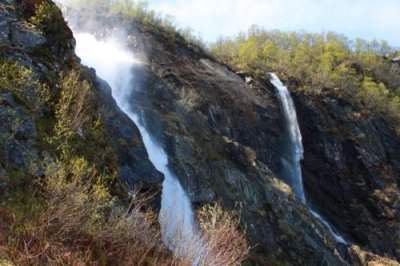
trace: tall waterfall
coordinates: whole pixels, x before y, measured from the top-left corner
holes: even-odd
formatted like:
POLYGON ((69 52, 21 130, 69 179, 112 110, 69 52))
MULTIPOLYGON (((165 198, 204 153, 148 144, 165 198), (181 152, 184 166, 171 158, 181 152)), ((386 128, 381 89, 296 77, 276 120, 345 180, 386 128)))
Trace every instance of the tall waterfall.
POLYGON ((277 89, 279 98, 283 108, 286 122, 287 129, 289 134, 289 139, 290 143, 289 147, 289 151, 286 158, 282 158, 283 164, 287 177, 290 181, 293 190, 303 203, 307 203, 306 202, 303 185, 301 169, 300 162, 303 158, 303 154, 304 152, 302 142, 302 138, 299 126, 297 120, 297 116, 294 104, 289 92, 287 88, 279 79, 275 74, 271 73, 271 82, 275 87, 277 89))
POLYGON ((195 226, 193 213, 190 200, 180 184, 177 178, 168 167, 168 158, 166 153, 162 146, 154 140, 141 122, 140 114, 134 112, 128 99, 132 92, 134 77, 132 74, 132 67, 136 64, 140 64, 132 53, 128 52, 120 43, 113 39, 101 40, 97 40, 93 35, 85 33, 75 33, 76 45, 76 53, 81 59, 83 64, 95 68, 98 76, 106 81, 111 87, 113 96, 121 110, 129 116, 139 129, 150 159, 158 171, 162 172, 165 177, 163 185, 161 204, 160 216, 159 220, 163 239, 170 249, 183 255, 187 246, 198 239, 198 234, 195 226))
MULTIPOLYGON (((296 110, 291 96, 288 89, 274 73, 270 73, 271 78, 271 82, 277 90, 280 101, 282 105, 289 138, 288 154, 285 154, 282 159, 282 164, 285 169, 284 173, 288 175, 286 179, 290 180, 290 184, 294 192, 306 206, 307 205, 302 178, 302 175, 300 162, 303 158, 304 149, 302 143, 302 138, 297 118, 296 110)), ((340 236, 326 220, 319 214, 315 211, 310 209, 311 214, 325 225, 337 242, 346 244, 347 243, 342 236, 340 236)))

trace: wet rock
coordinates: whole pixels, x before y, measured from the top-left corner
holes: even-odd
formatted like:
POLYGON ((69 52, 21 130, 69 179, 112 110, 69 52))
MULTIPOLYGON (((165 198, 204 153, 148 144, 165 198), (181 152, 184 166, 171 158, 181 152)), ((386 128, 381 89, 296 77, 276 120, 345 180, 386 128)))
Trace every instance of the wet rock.
POLYGON ((6 8, 11 6, 0 3, 0 44, 9 45, 10 43, 10 34, 11 26, 10 24, 15 21, 14 14, 14 12, 6 8))
POLYGON ((121 178, 132 188, 139 185, 148 190, 148 189, 159 192, 161 183, 163 182, 164 178, 161 173, 157 171, 149 160, 147 152, 138 129, 126 114, 123 113, 118 107, 111 95, 111 89, 107 83, 99 79, 98 78, 94 85, 97 88, 99 104, 104 107, 101 110, 104 117, 109 136, 111 136, 110 140, 117 153, 118 161, 120 169, 121 178))
MULTIPOLYGON (((171 166, 196 206, 209 202, 220 202, 226 208, 234 208, 235 204, 242 203, 242 220, 252 244, 257 244, 251 257, 251 264, 264 265, 274 260, 285 261, 297 265, 323 265, 360 264, 349 259, 349 250, 345 245, 336 244, 324 226, 312 216, 293 194, 288 186, 274 178, 285 180, 283 160, 286 142, 283 115, 275 90, 266 77, 254 76, 245 72, 237 75, 228 68, 215 62, 205 54, 192 50, 178 40, 173 42, 157 32, 143 30, 134 52, 148 55, 148 64, 141 70, 134 69, 136 92, 130 99, 143 108, 143 119, 154 136, 166 146, 171 166)), ((398 138, 390 127, 377 117, 364 120, 360 126, 349 121, 348 117, 363 117, 359 110, 348 111, 341 100, 325 94, 319 99, 321 106, 309 103, 311 96, 304 95, 295 100, 306 149, 305 159, 303 165, 307 196, 314 207, 324 215, 347 238, 382 255, 387 251, 394 256, 398 238, 396 234, 398 206, 397 171, 400 160, 397 146, 398 138), (352 129, 340 136, 328 133, 332 125, 352 129), (368 177, 369 173, 378 165, 385 176, 368 177), (372 211, 376 217, 363 214, 372 211), (324 110, 329 110, 329 117, 325 116, 324 110), (387 161, 383 165, 376 162, 387 161)), ((134 27, 131 32, 139 32, 134 27)))

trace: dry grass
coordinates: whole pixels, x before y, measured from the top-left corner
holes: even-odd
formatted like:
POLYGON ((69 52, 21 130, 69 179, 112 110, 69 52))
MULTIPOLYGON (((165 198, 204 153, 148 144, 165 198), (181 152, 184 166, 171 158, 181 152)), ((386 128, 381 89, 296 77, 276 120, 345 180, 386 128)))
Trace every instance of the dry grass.
POLYGON ((177 241, 173 243, 175 248, 174 253, 176 257, 184 257, 185 261, 190 262, 190 265, 210 265, 214 266, 241 265, 247 259, 250 248, 244 232, 240 228, 240 220, 238 212, 231 212, 225 211, 219 204, 214 205, 206 205, 197 211, 197 218, 199 225, 194 234, 189 236, 182 235, 182 231, 178 227, 176 234, 177 241))
POLYGON ((134 193, 131 204, 128 208, 118 203, 116 199, 110 196, 106 188, 100 184, 93 185, 84 181, 96 172, 83 161, 78 159, 71 165, 72 169, 68 169, 58 164, 53 164, 47 167, 45 184, 43 186, 46 197, 45 208, 35 217, 24 217, 12 225, 8 233, 8 242, 0 248, 0 256, 11 261, 18 265, 172 265, 173 258, 161 242, 154 213, 145 209, 151 198, 147 195, 134 193))
POLYGON ((202 265, 212 265, 216 266, 231 265, 240 265, 247 258, 250 248, 245 236, 244 232, 239 229, 240 221, 238 213, 224 211, 220 205, 207 205, 198 211, 198 220, 204 236, 203 242, 205 243, 204 250, 200 256, 199 260, 202 265))
POLYGON ((86 161, 78 158, 74 160, 67 166, 57 163, 51 163, 46 168, 46 177, 41 187, 41 194, 45 195, 45 200, 34 214, 23 213, 16 218, 11 210, 1 209, 6 215, 0 215, 2 235, 6 235, 0 244, 0 266, 10 261, 17 265, 192 265, 196 262, 200 265, 239 265, 246 258, 249 248, 244 234, 239 231, 239 220, 236 215, 224 211, 218 206, 206 206, 198 212, 198 217, 203 233, 200 240, 192 240, 193 244, 185 245, 185 253, 175 254, 169 251, 162 243, 156 215, 146 208, 154 196, 146 194, 133 193, 131 205, 126 206, 110 195, 106 187, 99 183, 93 184, 86 180, 102 180, 93 176, 97 174, 96 170, 88 165, 86 161))

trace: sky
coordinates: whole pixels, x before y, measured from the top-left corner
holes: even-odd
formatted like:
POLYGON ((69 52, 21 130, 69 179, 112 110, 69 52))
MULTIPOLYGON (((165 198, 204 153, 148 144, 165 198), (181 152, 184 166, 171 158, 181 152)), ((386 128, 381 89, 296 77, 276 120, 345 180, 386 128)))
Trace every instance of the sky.
POLYGON ((332 31, 343 34, 352 39, 356 38, 385 40, 394 47, 400 47, 400 0, 149 0, 149 4, 151 8, 161 13, 173 16, 178 27, 189 27, 194 29, 196 34, 201 36, 207 42, 215 41, 221 35, 226 37, 233 36, 241 31, 245 32, 253 24, 269 29, 278 29, 284 31, 297 31, 304 30, 308 32, 323 32, 332 31))

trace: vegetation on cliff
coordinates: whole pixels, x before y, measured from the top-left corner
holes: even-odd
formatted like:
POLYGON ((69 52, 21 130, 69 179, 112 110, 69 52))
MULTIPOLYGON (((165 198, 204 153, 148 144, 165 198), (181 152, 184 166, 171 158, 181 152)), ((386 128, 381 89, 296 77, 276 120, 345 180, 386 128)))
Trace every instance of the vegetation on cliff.
POLYGON ((391 59, 395 58, 400 52, 389 45, 384 41, 379 42, 375 40, 369 42, 361 39, 350 40, 344 36, 330 32, 316 34, 301 32, 282 32, 277 30, 271 31, 265 30, 253 25, 246 34, 242 33, 232 38, 221 38, 210 46, 210 52, 221 61, 226 63, 238 71, 246 71, 265 76, 269 72, 279 72, 296 79, 300 84, 300 88, 307 92, 305 93, 320 94, 328 90, 343 98, 349 99, 362 105, 374 112, 381 114, 400 131, 400 80, 391 59))
POLYGON ((148 1, 142 0, 119 0, 115 1, 109 0, 103 0, 99 1, 93 0, 66 0, 61 2, 67 9, 71 8, 74 12, 78 11, 80 17, 89 18, 96 14, 96 16, 106 18, 119 18, 126 21, 129 23, 139 23, 141 29, 148 29, 156 31, 165 36, 171 42, 179 40, 184 42, 188 45, 197 49, 205 50, 206 46, 200 36, 195 35, 194 31, 191 27, 180 28, 173 22, 173 18, 168 15, 161 14, 149 8, 148 1))
POLYGON ((380 116, 399 128, 400 115, 399 64, 390 61, 400 53, 383 42, 351 41, 338 34, 290 33, 251 28, 248 33, 220 40, 209 47, 210 56, 201 50, 201 41, 192 35, 190 29, 180 30, 168 18, 151 11, 145 1, 112 0, 69 0, 62 3, 79 6, 79 18, 83 21, 93 18, 104 22, 93 29, 103 37, 113 28, 123 26, 129 35, 130 48, 146 54, 149 62, 138 72, 148 89, 135 99, 151 117, 148 121, 163 132, 172 169, 177 172, 196 202, 198 223, 203 232, 206 256, 201 256, 195 244, 185 247, 190 253, 184 258, 168 250, 162 242, 156 214, 158 195, 139 189, 130 191, 122 169, 127 168, 128 179, 145 179, 158 190, 162 176, 152 168, 138 130, 127 117, 123 117, 107 91, 107 86, 97 80, 93 71, 82 66, 73 51, 75 43, 58 7, 50 0, 0 1, 0 39, 0 264, 31 265, 191 265, 198 257, 204 265, 238 265, 248 257, 250 243, 254 246, 248 264, 277 265, 295 264, 318 265, 322 262, 334 265, 369 264, 369 260, 386 261, 373 253, 394 258, 399 254, 397 232, 399 159, 397 151, 400 143, 394 131, 380 116), (277 179, 282 142, 279 107, 274 89, 265 77, 269 71, 276 71, 299 91, 293 94, 298 115, 302 118, 305 153, 303 169, 309 200, 315 199, 315 206, 331 206, 326 213, 332 224, 363 249, 352 252, 355 246, 337 246, 326 230, 293 195, 289 187, 277 179), (208 205, 209 202, 219 202, 227 209, 243 206, 241 213, 226 211, 218 204, 208 205), (210 55, 229 65, 231 69, 217 62, 210 55), (134 167, 126 167, 126 160, 134 167))
MULTIPOLYGON (((24 36, 32 37, 30 45, 21 40, 5 40, 8 45, 0 45, 0 116, 1 120, 0 151, 0 264, 32 265, 190 265, 199 255, 198 250, 192 249, 189 257, 183 258, 171 252, 162 244, 156 214, 150 209, 155 195, 135 191, 130 193, 120 175, 117 155, 106 126, 104 108, 101 104, 98 89, 89 70, 80 65, 69 44, 73 36, 62 18, 60 10, 50 1, 25 0, 7 5, 5 9, 1 3, 1 15, 13 22, 19 19, 24 26, 24 36)), ((244 234, 239 229, 239 219, 237 214, 223 211, 219 206, 211 206, 199 212, 199 222, 204 231, 205 255, 201 260, 222 264, 238 264, 246 258, 249 248, 244 234)), ((20 26, 9 23, 14 27, 20 26)))

